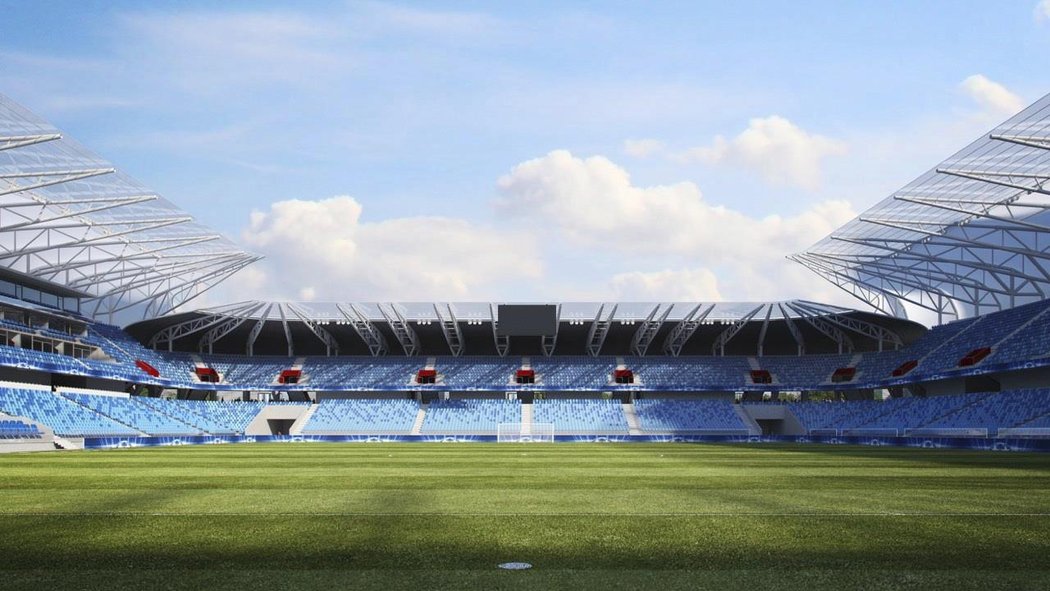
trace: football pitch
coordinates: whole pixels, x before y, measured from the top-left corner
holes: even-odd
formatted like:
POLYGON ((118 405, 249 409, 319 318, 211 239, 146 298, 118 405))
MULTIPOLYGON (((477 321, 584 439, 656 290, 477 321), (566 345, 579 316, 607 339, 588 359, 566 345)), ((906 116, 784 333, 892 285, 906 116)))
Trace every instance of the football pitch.
POLYGON ((0 455, 0 588, 59 589, 627 589, 1043 589, 1050 588, 1050 455, 834 446, 633 444, 283 444, 277 443, 0 455), (497 564, 530 562, 530 570, 499 570, 497 564))

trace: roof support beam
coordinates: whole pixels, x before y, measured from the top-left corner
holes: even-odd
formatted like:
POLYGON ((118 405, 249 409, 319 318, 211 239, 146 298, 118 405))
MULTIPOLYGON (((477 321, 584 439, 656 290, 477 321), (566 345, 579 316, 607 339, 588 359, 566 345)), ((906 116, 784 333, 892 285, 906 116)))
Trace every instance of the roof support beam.
POLYGON ((464 350, 464 340, 456 317, 450 303, 446 303, 441 306, 435 303, 433 308, 443 334, 453 356, 461 356, 464 350))
POLYGON ((276 304, 270 303, 260 317, 253 326, 246 342, 246 353, 249 357, 254 355, 254 345, 265 324, 273 309, 276 304))
POLYGON ((769 305, 761 327, 759 336, 757 352, 758 356, 762 356, 764 353, 764 343, 769 325, 771 316, 774 308, 773 305, 769 305))
POLYGON ((489 306, 494 342, 497 353, 500 357, 505 357, 509 350, 510 340, 509 336, 500 334, 498 328, 498 319, 495 304, 490 303, 489 306))
POLYGON ((641 325, 635 332, 632 338, 631 348, 632 354, 641 357, 645 356, 646 352, 673 308, 673 304, 656 304, 641 325))
POLYGON ((1046 150, 1050 150, 1050 137, 1036 136, 1011 135, 1007 134, 992 134, 988 137, 993 140, 1001 141, 1029 147, 1037 148, 1046 150))
POLYGON ((588 354, 595 357, 599 355, 608 333, 615 315, 618 305, 613 305, 607 315, 602 316, 607 304, 603 303, 599 305, 595 318, 589 328, 587 350, 588 354))
MULTIPOLYGON (((150 348, 156 349, 161 343, 167 343, 168 350, 172 351, 173 342, 176 340, 213 327, 228 319, 229 315, 225 314, 215 313, 192 319, 169 326, 153 335, 149 342, 150 348)), ((247 311, 254 306, 254 302, 248 302, 229 311, 230 315, 237 315, 247 311)))
POLYGON ((290 357, 294 356, 294 348, 293 339, 290 330, 285 309, 286 304, 278 303, 277 308, 280 319, 287 344, 287 355, 290 357))
POLYGON ((836 343, 839 355, 845 352, 853 353, 854 349, 853 341, 842 331, 833 324, 827 321, 810 311, 800 307, 796 303, 790 302, 786 305, 794 311, 806 322, 812 326, 821 333, 836 343))
POLYGON ((399 343, 407 356, 412 356, 416 355, 419 349, 418 338, 416 334, 395 304, 391 303, 387 304, 389 308, 389 313, 384 309, 382 304, 376 303, 377 307, 384 318, 394 333, 399 343))
MULTIPOLYGON (((840 314, 830 314, 822 317, 841 327, 876 341, 880 352, 883 350, 884 343, 889 343, 896 349, 903 347, 903 342, 899 335, 881 326, 840 314)), ((814 302, 799 300, 796 305, 818 314, 822 312, 814 302)))
POLYGON ((681 351, 707 317, 715 308, 715 304, 711 304, 701 313, 702 304, 697 304, 686 316, 673 327, 663 343, 663 350, 665 354, 669 354, 676 357, 680 355, 681 351))
POLYGON ((546 357, 550 357, 553 353, 556 346, 558 334, 560 329, 561 303, 557 305, 556 312, 555 332, 551 335, 541 335, 541 345, 543 352, 546 357))
POLYGON ((796 343, 797 347, 797 353, 800 357, 805 354, 805 345, 804 340, 799 329, 786 310, 782 303, 778 303, 777 305, 792 337, 796 343))
POLYGON ((386 340, 381 332, 375 324, 354 304, 350 303, 345 306, 338 304, 336 306, 340 313, 349 321, 351 326, 366 344, 372 356, 374 357, 386 354, 388 350, 386 340))
POLYGON ((330 333, 297 305, 293 303, 288 303, 288 309, 326 346, 326 356, 338 355, 339 351, 339 344, 332 334, 330 333))
POLYGON ((937 172, 943 174, 1016 189, 1030 193, 1038 193, 1050 195, 1050 192, 1042 187, 1050 177, 1039 175, 1023 173, 1013 173, 990 171, 977 171, 946 169, 938 168, 937 172), (1034 179, 1038 181, 1032 187, 1011 180, 1015 178, 1022 179, 1034 179))
POLYGON ((729 343, 744 327, 747 323, 761 311, 765 307, 769 304, 761 304, 753 309, 745 315, 732 323, 716 337, 715 341, 712 345, 712 355, 725 355, 725 345, 729 343))
POLYGON ((25 185, 12 184, 9 188, 0 190, 0 196, 4 196, 47 187, 102 175, 115 173, 115 168, 102 168, 100 169, 92 169, 57 171, 17 173, 0 173, 0 180, 8 180, 30 178, 36 178, 45 179, 51 177, 59 177, 49 180, 42 180, 25 185))
POLYGON ((213 353, 214 344, 224 337, 228 335, 245 323, 257 312, 265 306, 266 302, 252 302, 253 306, 245 311, 243 315, 227 318, 227 320, 209 330, 203 335, 198 343, 198 351, 201 352, 213 353))
POLYGON ((0 151, 24 147, 56 140, 62 137, 60 133, 52 133, 50 134, 24 135, 18 136, 0 136, 0 151))

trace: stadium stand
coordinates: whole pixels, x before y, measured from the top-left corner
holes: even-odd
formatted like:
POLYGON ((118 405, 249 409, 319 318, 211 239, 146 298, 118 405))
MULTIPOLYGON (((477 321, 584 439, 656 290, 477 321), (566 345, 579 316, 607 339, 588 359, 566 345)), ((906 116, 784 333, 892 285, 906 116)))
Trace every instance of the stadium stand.
POLYGON ((159 413, 170 416, 186 424, 213 435, 242 434, 265 404, 257 402, 189 401, 178 401, 153 398, 137 398, 138 402, 147 406, 159 413))
POLYGON ((351 434, 407 434, 411 432, 419 411, 419 405, 416 401, 404 399, 384 400, 364 400, 358 399, 340 400, 322 400, 313 415, 303 429, 303 434, 330 434, 334 435, 351 434))
POLYGON ((598 389, 607 387, 612 373, 616 366, 615 358, 600 358, 580 356, 560 356, 531 360, 531 368, 535 371, 537 383, 547 388, 563 390, 575 390, 598 389))
POLYGON ((509 386, 512 382, 513 374, 522 366, 519 358, 482 357, 470 359, 444 357, 437 359, 436 368, 440 376, 442 385, 453 390, 467 390, 509 386))
POLYGON ((427 405, 421 433, 426 434, 450 435, 467 434, 491 435, 496 434, 500 423, 519 423, 522 417, 521 406, 517 401, 502 399, 451 399, 453 400, 434 401, 427 405))
POLYGON ((620 402, 616 400, 594 399, 536 399, 533 404, 533 423, 552 423, 555 435, 614 434, 627 434, 629 430, 626 418, 620 402))
POLYGON ((22 416, 51 427, 57 435, 78 437, 97 436, 140 436, 140 431, 119 423, 89 408, 46 390, 23 388, 0 387, 0 410, 10 415, 22 416))
POLYGON ((78 404, 91 409, 115 421, 152 436, 186 436, 201 435, 202 431, 171 416, 157 411, 145 402, 145 398, 114 395, 65 391, 60 391, 60 395, 78 404))
POLYGON ((0 418, 0 439, 11 440, 40 439, 43 435, 35 424, 31 424, 18 420, 0 418))
POLYGON ((705 400, 655 399, 643 398, 635 401, 634 406, 641 430, 648 433, 675 433, 748 434, 747 426, 736 411, 732 402, 725 400, 705 400))

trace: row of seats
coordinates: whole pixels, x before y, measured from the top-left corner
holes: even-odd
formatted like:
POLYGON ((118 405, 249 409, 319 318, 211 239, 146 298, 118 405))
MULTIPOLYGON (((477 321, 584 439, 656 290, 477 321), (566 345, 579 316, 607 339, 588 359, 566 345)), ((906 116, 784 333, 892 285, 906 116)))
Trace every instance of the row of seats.
POLYGON ((36 425, 19 420, 5 419, 0 419, 0 440, 14 440, 39 439, 42 437, 42 433, 36 425))
POLYGON ((787 407, 809 433, 816 434, 830 432, 860 435, 869 434, 902 435, 912 433, 919 434, 954 433, 972 435, 987 434, 995 437, 1001 429, 1038 429, 1050 427, 1050 389, 1023 389, 993 393, 975 393, 922 397, 892 398, 884 401, 808 402, 788 404, 787 407))
MULTIPOLYGON (((1002 429, 1050 429, 1050 389, 1027 389, 1002 392, 901 398, 878 401, 788 403, 786 407, 809 433, 881 434, 900 435, 911 431, 995 435, 1002 429)), ((47 390, 24 388, 0 388, 0 411, 9 415, 25 417, 50 427, 60 436, 102 436, 232 434, 242 433, 266 404, 255 402, 176 401, 75 392, 53 393, 47 390)), ((409 434, 423 411, 422 434, 494 434, 499 424, 522 422, 522 404, 506 399, 459 399, 436 401, 422 406, 410 399, 326 400, 317 405, 303 432, 307 434, 409 434)), ((707 400, 640 398, 633 404, 640 430, 645 433, 746 433, 748 428, 736 405, 728 400, 707 400)), ((551 423, 556 434, 625 434, 629 432, 624 406, 614 399, 539 399, 532 404, 532 423, 551 423)), ((6 422, 0 422, 0 432, 4 432, 6 422)))
POLYGON ((748 428, 732 402, 727 400, 689 400, 641 398, 635 401, 634 406, 640 429, 647 433, 672 432, 720 433, 727 434, 748 434, 748 428))

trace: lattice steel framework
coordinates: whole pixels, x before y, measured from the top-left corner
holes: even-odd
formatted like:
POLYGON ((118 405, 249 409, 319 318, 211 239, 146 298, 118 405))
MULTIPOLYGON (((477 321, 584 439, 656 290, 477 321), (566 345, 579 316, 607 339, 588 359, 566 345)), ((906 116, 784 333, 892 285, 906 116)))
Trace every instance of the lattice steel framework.
POLYGON ((77 143, 63 136, 56 128, 0 94, 0 266, 80 291, 90 296, 82 301, 82 312, 97 319, 112 322, 153 317, 170 312, 262 257, 246 252, 224 237, 197 223, 190 216, 77 143))
POLYGON ((881 312, 905 318, 907 304, 935 312, 939 322, 991 312, 1042 299, 1050 296, 1050 96, 1049 94, 808 249, 790 257, 881 312))

